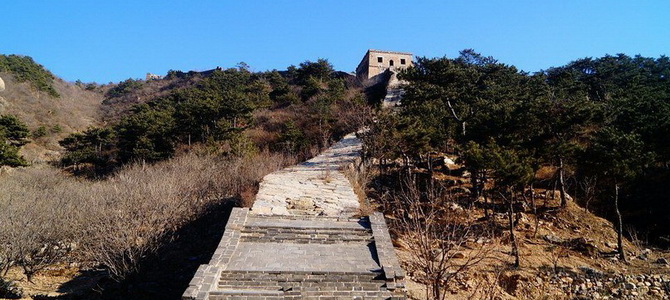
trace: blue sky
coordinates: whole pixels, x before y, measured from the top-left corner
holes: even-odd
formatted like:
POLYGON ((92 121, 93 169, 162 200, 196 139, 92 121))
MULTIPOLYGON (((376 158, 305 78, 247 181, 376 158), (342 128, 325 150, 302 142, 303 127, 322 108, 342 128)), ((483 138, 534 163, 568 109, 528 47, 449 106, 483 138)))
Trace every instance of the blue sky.
POLYGON ((0 53, 29 55, 57 75, 67 80, 95 81, 100 83, 115 82, 129 78, 143 78, 145 73, 165 74, 169 70, 207 70, 218 66, 231 67, 244 60, 253 70, 284 69, 289 65, 325 57, 339 70, 353 71, 368 48, 411 52, 418 56, 439 57, 456 57, 459 50, 470 48, 530 72, 562 65, 578 58, 620 53, 656 57, 670 54, 670 0, 649 1, 544 0, 526 1, 315 1, 250 1, 172 1, 168 0, 146 1, 48 1, 9 0, 0 2, 0 53))

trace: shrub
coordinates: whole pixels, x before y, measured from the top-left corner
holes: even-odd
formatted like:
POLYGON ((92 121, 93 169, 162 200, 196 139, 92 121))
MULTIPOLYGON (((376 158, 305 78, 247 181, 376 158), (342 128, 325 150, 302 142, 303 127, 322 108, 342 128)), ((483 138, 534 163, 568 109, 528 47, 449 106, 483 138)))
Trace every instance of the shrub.
POLYGON ((47 167, 23 169, 4 176, 0 182, 0 207, 0 242, 0 271, 13 263, 23 269, 26 276, 31 277, 45 267, 61 259, 71 251, 76 249, 86 259, 104 264, 113 280, 122 281, 129 275, 140 272, 142 259, 152 254, 184 224, 198 217, 215 204, 232 200, 239 201, 240 193, 248 194, 255 190, 263 176, 295 161, 287 156, 263 152, 245 157, 223 157, 193 152, 152 165, 140 164, 130 165, 104 181, 87 181, 65 176, 56 169, 47 167))
POLYGON ((32 138, 36 139, 37 138, 43 137, 47 135, 47 131, 45 126, 39 126, 38 128, 34 130, 31 134, 32 138))
POLYGON ((143 82, 139 79, 137 80, 130 78, 121 82, 117 85, 107 91, 106 96, 110 98, 115 97, 119 97, 141 88, 143 86, 143 82))

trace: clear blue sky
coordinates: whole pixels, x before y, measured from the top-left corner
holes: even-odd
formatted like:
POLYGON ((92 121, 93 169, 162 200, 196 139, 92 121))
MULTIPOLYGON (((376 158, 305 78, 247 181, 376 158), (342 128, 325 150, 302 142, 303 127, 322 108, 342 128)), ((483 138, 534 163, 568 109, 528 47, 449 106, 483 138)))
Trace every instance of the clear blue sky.
POLYGON ((8 0, 0 2, 0 53, 28 55, 65 80, 106 83, 130 78, 143 78, 146 72, 164 74, 169 70, 207 70, 217 66, 232 67, 243 60, 255 71, 279 69, 308 60, 327 58, 338 70, 353 71, 367 48, 412 52, 417 56, 440 57, 456 57, 459 50, 470 48, 530 72, 561 65, 582 57, 621 53, 656 57, 670 54, 670 0, 647 1, 544 0, 522 1, 332 1, 327 0, 297 1, 200 1, 141 0, 129 1, 48 1, 8 0))

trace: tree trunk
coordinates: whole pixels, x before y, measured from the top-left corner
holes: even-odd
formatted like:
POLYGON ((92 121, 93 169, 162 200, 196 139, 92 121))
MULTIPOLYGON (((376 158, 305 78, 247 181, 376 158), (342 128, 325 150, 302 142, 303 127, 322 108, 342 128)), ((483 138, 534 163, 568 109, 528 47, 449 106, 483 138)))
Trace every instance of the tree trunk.
POLYGON ((534 187, 534 183, 531 183, 530 187, 531 195, 531 203, 533 211, 533 213, 535 217, 535 227, 533 237, 535 238, 537 235, 539 224, 539 217, 537 213, 537 207, 535 201, 534 187))
POLYGON ((625 253, 623 246, 623 239, 622 234, 623 230, 622 221, 622 217, 619 209, 618 202, 619 190, 619 186, 617 182, 615 185, 615 196, 614 201, 615 211, 617 215, 618 220, 617 233, 617 244, 619 252, 620 257, 622 261, 626 262, 626 258, 625 253))
POLYGON ((514 233, 514 222, 513 218, 514 210, 513 205, 514 195, 514 191, 512 188, 511 192, 511 196, 509 200, 508 216, 509 224, 510 237, 510 241, 512 248, 512 253, 515 257, 514 268, 518 268, 520 265, 519 258, 519 254, 514 233))
POLYGON ((433 162, 430 155, 430 152, 426 154, 427 159, 427 163, 429 179, 430 187, 431 191, 435 190, 434 189, 434 177, 433 162))
POLYGON ((564 174, 564 168, 563 161, 562 157, 559 157, 559 182, 560 194, 561 202, 560 204, 563 209, 567 206, 567 202, 565 189, 564 174))
POLYGON ((489 203, 487 195, 484 191, 482 191, 482 195, 484 199, 484 208, 485 218, 488 219, 490 218, 489 211, 489 203))
POLYGON ((470 204, 470 208, 479 198, 480 194, 480 186, 478 182, 478 175, 479 171, 475 171, 473 170, 470 175, 470 177, 472 188, 472 198, 473 198, 470 204))

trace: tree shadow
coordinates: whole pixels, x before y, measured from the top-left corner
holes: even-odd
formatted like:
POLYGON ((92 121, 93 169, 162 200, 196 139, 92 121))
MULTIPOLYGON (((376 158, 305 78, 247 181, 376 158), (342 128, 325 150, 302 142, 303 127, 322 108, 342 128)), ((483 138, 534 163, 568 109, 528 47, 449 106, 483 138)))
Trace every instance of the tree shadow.
POLYGON ((67 295, 56 298, 39 298, 43 299, 180 299, 183 293, 200 265, 208 263, 219 243, 232 209, 235 205, 235 199, 228 199, 220 204, 212 207, 205 214, 182 227, 169 238, 165 239, 156 253, 141 260, 140 272, 131 275, 125 280, 121 282, 111 281, 103 269, 83 272, 78 276, 60 286, 58 291, 67 295))

